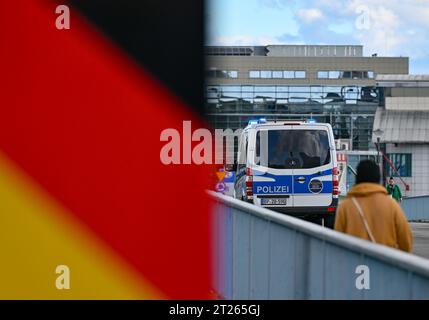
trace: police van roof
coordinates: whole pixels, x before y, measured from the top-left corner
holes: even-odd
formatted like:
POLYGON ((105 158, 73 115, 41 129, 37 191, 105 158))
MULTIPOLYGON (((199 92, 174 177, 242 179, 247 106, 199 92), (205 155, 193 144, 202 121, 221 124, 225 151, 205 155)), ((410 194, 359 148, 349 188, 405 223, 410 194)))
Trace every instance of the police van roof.
POLYGON ((250 128, 263 127, 291 125, 310 125, 315 126, 313 125, 320 126, 329 126, 329 124, 325 123, 318 123, 313 120, 314 119, 306 120, 267 120, 264 119, 260 120, 253 120, 249 121, 249 123, 248 127, 250 128))

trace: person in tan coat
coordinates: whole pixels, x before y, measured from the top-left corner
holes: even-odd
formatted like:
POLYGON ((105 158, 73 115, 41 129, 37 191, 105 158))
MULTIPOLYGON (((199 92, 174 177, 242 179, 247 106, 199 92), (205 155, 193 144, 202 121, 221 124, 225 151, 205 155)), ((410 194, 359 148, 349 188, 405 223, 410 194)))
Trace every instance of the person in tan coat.
POLYGON ((367 240, 402 250, 408 252, 412 252, 413 239, 411 230, 405 215, 400 206, 397 202, 387 195, 387 191, 380 183, 380 173, 378 165, 374 162, 369 160, 364 160, 358 166, 357 171, 356 184, 349 192, 346 198, 340 202, 337 212, 334 229, 341 232, 367 240))

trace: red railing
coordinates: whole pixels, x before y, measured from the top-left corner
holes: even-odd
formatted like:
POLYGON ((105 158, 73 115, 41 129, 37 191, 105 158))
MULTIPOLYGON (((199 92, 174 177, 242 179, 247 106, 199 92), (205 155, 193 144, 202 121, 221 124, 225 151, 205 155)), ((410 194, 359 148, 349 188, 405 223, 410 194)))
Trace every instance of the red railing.
POLYGON ((410 186, 404 181, 399 172, 395 166, 389 158, 380 150, 380 151, 383 156, 383 157, 390 166, 395 172, 398 176, 398 177, 404 185, 406 190, 406 191, 410 191, 410 186))

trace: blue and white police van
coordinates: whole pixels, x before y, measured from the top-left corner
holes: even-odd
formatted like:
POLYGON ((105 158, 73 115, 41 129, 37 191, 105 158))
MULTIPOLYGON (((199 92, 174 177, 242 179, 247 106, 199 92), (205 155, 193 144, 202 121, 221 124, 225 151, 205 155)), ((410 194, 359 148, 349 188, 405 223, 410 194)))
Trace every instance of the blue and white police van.
POLYGON ((312 119, 305 121, 268 121, 262 119, 249 122, 240 137, 237 156, 236 175, 234 183, 234 197, 264 207, 283 213, 302 218, 315 219, 329 227, 333 227, 339 194, 337 161, 334 137, 330 124, 322 123, 317 123, 312 119))

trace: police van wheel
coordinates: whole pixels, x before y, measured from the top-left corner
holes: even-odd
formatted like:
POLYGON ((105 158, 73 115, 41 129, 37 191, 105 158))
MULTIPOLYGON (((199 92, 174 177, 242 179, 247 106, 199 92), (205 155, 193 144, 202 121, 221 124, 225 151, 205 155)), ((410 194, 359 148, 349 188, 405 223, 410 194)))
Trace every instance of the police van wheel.
POLYGON ((335 215, 333 214, 334 215, 330 215, 325 217, 323 223, 324 221, 324 227, 331 229, 334 229, 335 221, 335 215))

